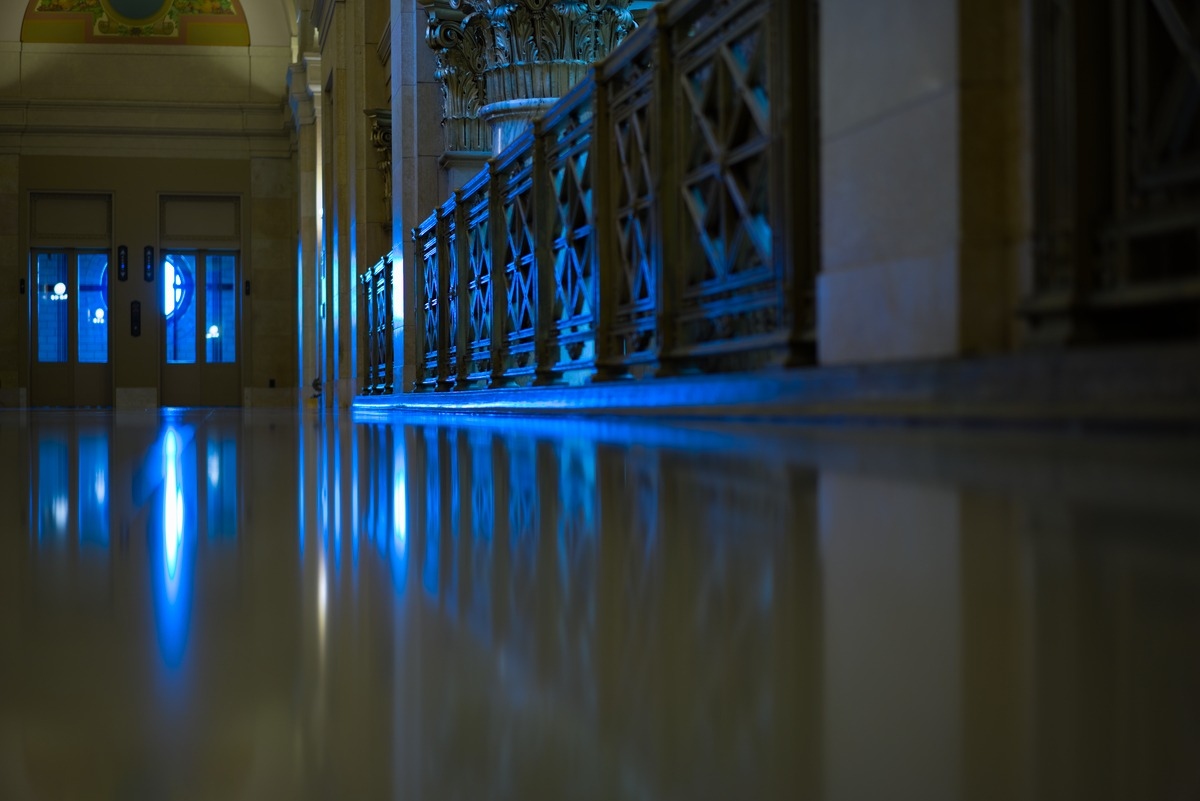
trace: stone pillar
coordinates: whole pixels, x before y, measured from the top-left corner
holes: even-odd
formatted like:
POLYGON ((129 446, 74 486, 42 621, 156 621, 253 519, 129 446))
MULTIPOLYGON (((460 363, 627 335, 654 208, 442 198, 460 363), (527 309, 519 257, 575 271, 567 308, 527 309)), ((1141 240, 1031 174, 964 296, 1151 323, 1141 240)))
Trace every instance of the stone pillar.
POLYGON ((320 299, 318 295, 318 263, 322 245, 320 213, 321 179, 320 143, 321 75, 320 56, 314 53, 307 53, 289 71, 290 97, 293 119, 296 126, 299 173, 297 180, 297 207, 299 239, 297 274, 297 289, 300 299, 297 309, 297 364, 300 399, 309 401, 314 393, 310 383, 321 376, 319 325, 320 321, 320 299))
MULTIPOLYGON (((8 154, 0 156, 0 276, 4 280, 0 285, 0 407, 25 407, 27 400, 28 375, 22 375, 22 344, 21 325, 25 318, 20 307, 28 301, 28 295, 21 295, 19 288, 21 280, 31 283, 22 265, 18 246, 19 156, 8 154)), ((26 285, 26 293, 32 293, 32 289, 26 285)))

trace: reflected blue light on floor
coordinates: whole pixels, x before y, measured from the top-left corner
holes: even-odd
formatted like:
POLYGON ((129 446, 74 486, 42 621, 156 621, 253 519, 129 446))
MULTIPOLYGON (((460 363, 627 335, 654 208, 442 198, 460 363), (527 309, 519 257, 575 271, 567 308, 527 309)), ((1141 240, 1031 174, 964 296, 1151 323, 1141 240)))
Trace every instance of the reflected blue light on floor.
POLYGON ((343 475, 342 471, 341 448, 336 444, 332 447, 333 455, 332 484, 333 488, 332 509, 332 526, 335 567, 340 569, 341 561, 342 513, 342 481, 343 475))
POLYGON ((191 556, 194 548, 195 492, 193 443, 186 441, 184 435, 173 427, 168 427, 161 444, 162 502, 158 531, 151 531, 152 578, 155 607, 155 620, 160 652, 166 667, 173 669, 178 668, 183 660, 187 645, 191 603, 191 556))
POLYGON ((440 461, 443 455, 439 448, 438 429, 429 429, 424 434, 427 465, 425 473, 425 515, 426 527, 424 546, 424 558, 421 571, 422 584, 429 594, 436 597, 438 592, 437 579, 437 552, 440 542, 442 503, 441 504, 442 490, 441 481, 442 473, 440 461))
POLYGON ((66 433, 45 433, 39 440, 37 452, 38 456, 37 476, 38 480, 38 540, 42 541, 49 537, 57 539, 67 535, 70 513, 70 461, 66 433))
POLYGON ((207 488, 207 534, 210 539, 235 539, 238 533, 237 460, 237 439, 231 436, 218 436, 210 432, 206 447, 205 469, 207 488))
MULTIPOLYGON (((297 496, 297 514, 299 545, 299 553, 302 557, 305 551, 306 535, 306 495, 305 491, 298 491, 297 496)), ((298 457, 297 464, 296 487, 303 488, 307 486, 305 481, 306 455, 305 438, 302 431, 297 442, 298 457)))
POLYGON ((408 565, 408 537, 407 498, 405 447, 402 437, 397 439, 394 446, 393 461, 392 508, 393 512, 390 557, 393 584, 398 594, 403 594, 406 586, 408 565))
POLYGON ((79 484, 78 488, 79 530, 79 540, 81 544, 89 544, 108 547, 110 537, 109 508, 109 444, 107 431, 80 435, 78 448, 79 454, 79 484))
POLYGON ((356 438, 351 444, 351 480, 350 484, 351 490, 351 516, 352 558, 353 566, 357 571, 359 551, 359 531, 361 518, 359 514, 359 443, 356 438))

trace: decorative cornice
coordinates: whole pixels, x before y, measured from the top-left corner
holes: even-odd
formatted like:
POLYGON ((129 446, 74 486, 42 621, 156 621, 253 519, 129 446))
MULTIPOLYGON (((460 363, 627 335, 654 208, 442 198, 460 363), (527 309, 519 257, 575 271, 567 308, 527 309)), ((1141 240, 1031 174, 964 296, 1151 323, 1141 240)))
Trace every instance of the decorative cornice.
POLYGON ((364 112, 372 122, 371 133, 371 142, 379 157, 376 165, 384 180, 384 190, 383 197, 384 203, 390 214, 391 210, 392 186, 392 124, 390 108, 365 109, 364 112))
POLYGON ((321 78, 321 60, 318 53, 303 53, 299 62, 289 65, 287 76, 288 98, 293 123, 298 130, 302 125, 312 124, 320 114, 321 78))

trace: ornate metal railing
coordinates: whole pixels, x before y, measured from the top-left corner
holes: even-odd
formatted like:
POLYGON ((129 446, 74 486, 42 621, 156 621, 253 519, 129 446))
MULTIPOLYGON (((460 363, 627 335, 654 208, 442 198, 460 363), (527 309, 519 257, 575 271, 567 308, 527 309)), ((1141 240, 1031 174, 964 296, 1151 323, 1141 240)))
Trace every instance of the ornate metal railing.
POLYGON ((363 394, 376 395, 392 394, 394 388, 392 346, 392 261, 384 257, 359 277, 361 297, 361 306, 365 311, 364 326, 366 345, 364 352, 365 356, 363 394))
POLYGON ((422 267, 415 304, 420 340, 414 389, 464 389, 670 374, 687 370, 734 370, 809 359, 812 348, 814 268, 810 97, 811 4, 780 0, 676 0, 658 6, 642 26, 519 139, 413 231, 416 261, 422 267))

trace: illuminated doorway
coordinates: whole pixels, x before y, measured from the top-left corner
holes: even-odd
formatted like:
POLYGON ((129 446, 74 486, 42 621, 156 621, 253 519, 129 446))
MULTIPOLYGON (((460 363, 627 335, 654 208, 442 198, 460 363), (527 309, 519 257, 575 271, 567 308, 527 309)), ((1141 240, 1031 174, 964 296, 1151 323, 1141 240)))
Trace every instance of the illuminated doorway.
POLYGON ((236 252, 196 250, 171 250, 164 253, 161 263, 161 312, 163 316, 162 371, 162 406, 235 406, 241 403, 240 348, 239 258, 236 252))
POLYGON ((108 251, 65 248, 44 248, 31 250, 30 265, 32 293, 32 347, 31 404, 38 406, 108 406, 112 404, 111 346, 109 304, 109 255, 108 251))

